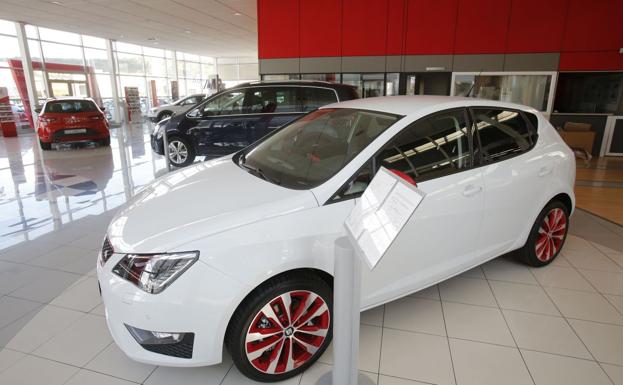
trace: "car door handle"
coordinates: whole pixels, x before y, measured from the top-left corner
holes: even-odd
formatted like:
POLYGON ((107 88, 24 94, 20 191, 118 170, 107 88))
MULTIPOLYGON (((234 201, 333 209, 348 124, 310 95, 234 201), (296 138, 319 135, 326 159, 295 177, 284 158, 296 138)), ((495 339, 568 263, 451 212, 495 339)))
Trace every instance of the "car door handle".
POLYGON ((481 192, 482 191, 482 187, 481 186, 473 185, 468 185, 464 188, 463 193, 463 195, 466 197, 470 197, 475 195, 481 192))
POLYGON ((553 166, 549 165, 545 165, 547 166, 542 166, 539 171, 538 174, 539 177, 543 177, 551 173, 553 169, 553 166))

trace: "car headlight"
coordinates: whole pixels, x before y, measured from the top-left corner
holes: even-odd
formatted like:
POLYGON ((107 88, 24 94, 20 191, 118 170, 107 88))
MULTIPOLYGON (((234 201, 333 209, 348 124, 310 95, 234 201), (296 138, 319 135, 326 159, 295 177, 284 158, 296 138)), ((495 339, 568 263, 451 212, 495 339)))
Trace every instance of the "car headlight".
POLYGON ((158 294, 168 287, 173 282, 197 260, 199 255, 198 251, 157 254, 144 255, 146 254, 129 254, 125 256, 119 261, 112 271, 122 278, 134 284, 146 292, 153 294, 158 294))

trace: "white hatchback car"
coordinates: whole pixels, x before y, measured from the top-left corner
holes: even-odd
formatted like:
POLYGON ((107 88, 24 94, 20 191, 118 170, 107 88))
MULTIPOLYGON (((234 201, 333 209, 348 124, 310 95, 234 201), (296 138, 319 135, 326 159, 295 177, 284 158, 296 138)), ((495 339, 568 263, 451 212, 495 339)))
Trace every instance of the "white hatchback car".
POLYGON ((158 179, 137 195, 111 222, 97 268, 109 328, 117 344, 130 357, 141 362, 173 366, 199 366, 220 363, 225 345, 241 372, 258 381, 277 381, 296 375, 313 363, 329 345, 332 323, 332 277, 335 240, 344 234, 343 222, 379 167, 387 167, 428 194, 375 270, 364 272, 362 310, 378 306, 435 284, 513 250, 528 264, 540 267, 551 262, 563 247, 574 202, 575 161, 573 154, 547 120, 534 109, 520 105, 474 99, 424 96, 398 96, 355 100, 326 106, 297 120, 234 155, 185 168, 158 179))
POLYGON ((159 105, 159 106, 151 108, 148 113, 148 118, 152 121, 157 123, 164 119, 171 117, 174 114, 181 114, 186 112, 196 105, 204 100, 208 96, 205 94, 193 94, 177 100, 171 103, 159 105))

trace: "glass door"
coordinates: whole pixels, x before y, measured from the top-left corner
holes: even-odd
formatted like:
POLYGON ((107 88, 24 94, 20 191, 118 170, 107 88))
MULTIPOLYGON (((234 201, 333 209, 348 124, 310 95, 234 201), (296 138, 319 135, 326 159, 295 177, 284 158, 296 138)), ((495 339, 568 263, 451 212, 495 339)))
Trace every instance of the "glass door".
POLYGON ((82 73, 49 72, 47 75, 51 97, 90 97, 86 80, 86 75, 82 73))

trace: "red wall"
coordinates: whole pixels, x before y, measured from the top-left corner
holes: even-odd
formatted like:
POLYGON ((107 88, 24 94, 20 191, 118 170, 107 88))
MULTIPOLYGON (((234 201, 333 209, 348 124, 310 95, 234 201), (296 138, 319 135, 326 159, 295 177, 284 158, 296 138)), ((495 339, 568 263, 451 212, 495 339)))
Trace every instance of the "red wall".
POLYGON ((358 0, 258 0, 258 50, 260 59, 305 57, 440 54, 532 53, 561 52, 560 70, 623 70, 623 54, 618 54, 623 45, 623 0, 358 0))

